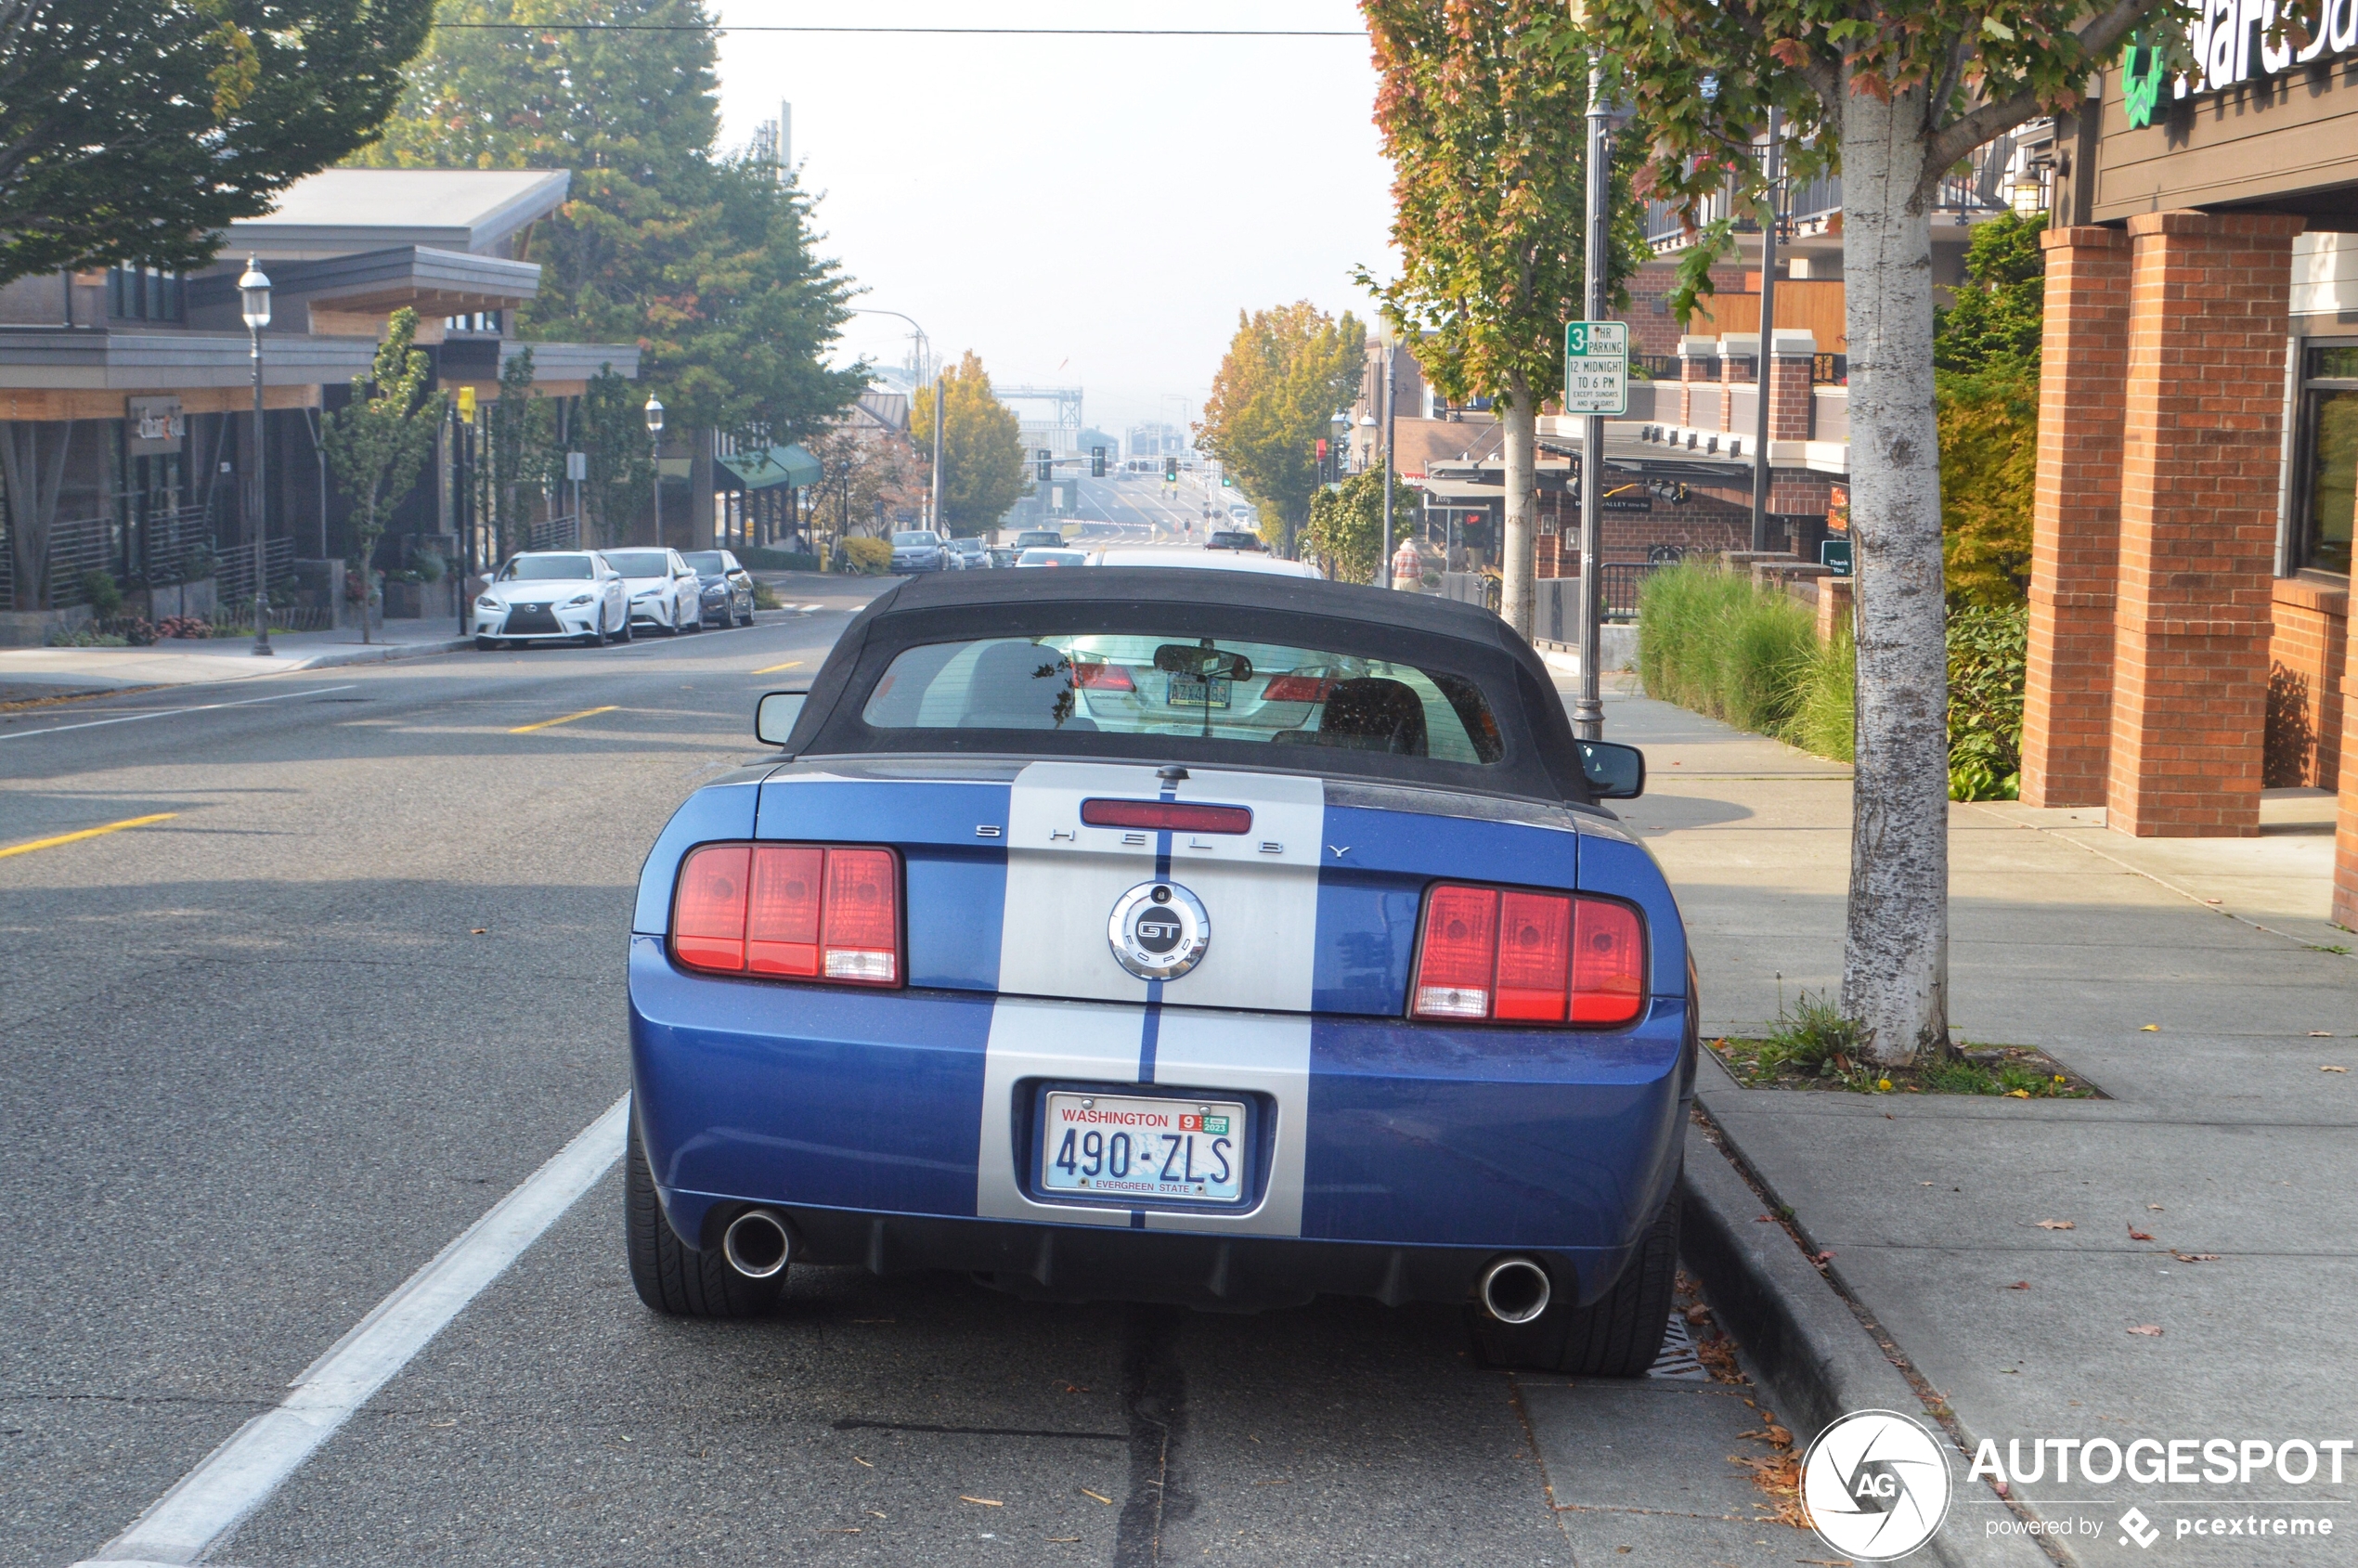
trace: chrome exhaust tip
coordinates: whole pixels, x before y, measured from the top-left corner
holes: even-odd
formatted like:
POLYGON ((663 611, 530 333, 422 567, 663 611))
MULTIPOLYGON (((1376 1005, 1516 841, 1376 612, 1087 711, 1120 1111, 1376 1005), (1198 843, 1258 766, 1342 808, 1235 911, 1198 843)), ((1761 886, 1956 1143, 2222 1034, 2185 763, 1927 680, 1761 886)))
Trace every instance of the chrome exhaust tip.
POLYGON ((793 1250, 792 1235, 784 1219, 767 1209, 751 1209, 737 1216, 729 1225, 723 1235, 723 1255, 732 1270, 750 1279, 773 1278, 787 1267, 793 1250))
POLYGON ((1528 1257, 1509 1257, 1491 1263, 1480 1277, 1480 1296, 1483 1308, 1493 1318, 1504 1324, 1518 1325, 1534 1321, 1548 1309, 1553 1286, 1546 1268, 1528 1257))

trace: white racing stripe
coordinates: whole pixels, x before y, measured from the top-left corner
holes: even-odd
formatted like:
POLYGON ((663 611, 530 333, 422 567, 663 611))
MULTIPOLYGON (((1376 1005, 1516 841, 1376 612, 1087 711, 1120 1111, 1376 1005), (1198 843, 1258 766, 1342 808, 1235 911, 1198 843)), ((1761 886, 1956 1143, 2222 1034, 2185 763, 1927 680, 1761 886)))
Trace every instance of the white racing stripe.
POLYGON ((248 1421, 87 1563, 193 1563, 271 1496, 303 1463, 602 1176, 622 1152, 629 1100, 626 1095, 397 1289, 299 1377, 279 1406, 248 1421))
POLYGON ((353 689, 353 683, 239 700, 199 705, 27 731, 0 733, 0 741, 26 738, 84 729, 270 702, 353 689))

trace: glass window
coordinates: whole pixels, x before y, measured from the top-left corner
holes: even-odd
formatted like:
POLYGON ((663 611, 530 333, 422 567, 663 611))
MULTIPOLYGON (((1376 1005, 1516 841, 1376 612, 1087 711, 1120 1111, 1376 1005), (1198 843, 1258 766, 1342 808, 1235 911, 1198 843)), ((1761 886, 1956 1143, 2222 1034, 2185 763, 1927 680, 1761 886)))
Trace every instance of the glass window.
POLYGON ((1016 730, 1183 736, 1380 753, 1459 763, 1494 764, 1504 755, 1497 724, 1476 684, 1464 677, 1389 661, 1296 646, 1161 636, 1090 634, 977 640, 921 645, 899 654, 866 698, 862 720, 875 729, 1016 730))
POLYGON ((667 551, 637 549, 633 551, 609 551, 604 552, 609 564, 619 574, 628 577, 659 577, 668 576, 672 570, 667 551))
POLYGON ((585 554, 560 554, 556 555, 525 555, 512 558, 499 573, 498 581, 545 580, 590 578, 593 576, 590 557, 585 554))
POLYGON ((2299 520, 2291 565, 2347 575, 2352 570, 2353 511, 2358 509, 2358 343, 2312 346, 2305 355, 2306 380, 2301 400, 2299 520))
POLYGON ((900 531, 892 535, 892 545, 901 548, 916 548, 932 547, 939 542, 936 536, 928 531, 900 531))
POLYGON ((703 575, 720 575, 726 572, 732 563, 725 563, 721 552, 716 551, 692 552, 685 554, 684 558, 690 566, 703 575))

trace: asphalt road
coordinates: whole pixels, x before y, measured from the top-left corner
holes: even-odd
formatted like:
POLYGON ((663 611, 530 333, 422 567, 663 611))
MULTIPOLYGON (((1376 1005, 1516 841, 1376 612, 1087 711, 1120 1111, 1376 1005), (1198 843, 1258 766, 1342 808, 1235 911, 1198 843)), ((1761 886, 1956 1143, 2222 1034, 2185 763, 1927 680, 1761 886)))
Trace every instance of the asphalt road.
MULTIPOLYGON (((100 1549, 625 1093, 624 934, 640 861, 668 812, 704 777, 750 758, 753 695, 817 664, 848 616, 836 609, 631 648, 463 654, 0 713, 0 1135, 18 1231, 0 1277, 0 1563, 66 1565, 100 1549)), ((1730 1457, 1764 1455, 1749 1388, 1681 1379, 1581 1387, 1477 1367, 1456 1313, 1338 1301, 1251 1319, 1118 1306, 1028 1305, 954 1277, 798 1270, 785 1311, 758 1324, 688 1324, 653 1316, 632 1296, 622 1260, 620 1170, 612 1167, 207 1554, 232 1564, 808 1562, 1780 1562, 1824 1555, 1810 1537, 1755 1520, 1763 1498, 1730 1457)))

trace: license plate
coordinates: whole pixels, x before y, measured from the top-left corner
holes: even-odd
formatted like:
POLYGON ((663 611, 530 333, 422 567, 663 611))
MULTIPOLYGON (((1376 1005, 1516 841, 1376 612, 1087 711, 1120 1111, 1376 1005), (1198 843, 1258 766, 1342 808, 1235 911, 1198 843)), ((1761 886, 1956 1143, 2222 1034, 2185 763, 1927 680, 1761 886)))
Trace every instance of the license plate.
POLYGON ((1040 1179, 1044 1190, 1092 1197, 1209 1203, 1235 1203, 1243 1194, 1248 1108, 1243 1103, 1211 1100, 1146 1098, 1052 1091, 1047 1095, 1040 1179))
POLYGON ((1181 706, 1206 708, 1228 708, 1231 705, 1231 679, 1224 677, 1201 677, 1175 674, 1171 678, 1167 697, 1167 706, 1181 706))

